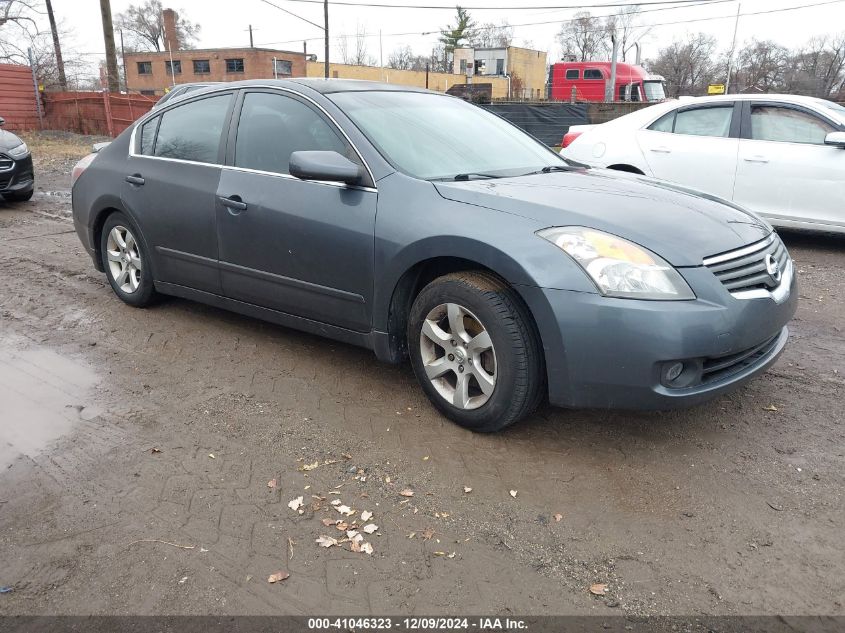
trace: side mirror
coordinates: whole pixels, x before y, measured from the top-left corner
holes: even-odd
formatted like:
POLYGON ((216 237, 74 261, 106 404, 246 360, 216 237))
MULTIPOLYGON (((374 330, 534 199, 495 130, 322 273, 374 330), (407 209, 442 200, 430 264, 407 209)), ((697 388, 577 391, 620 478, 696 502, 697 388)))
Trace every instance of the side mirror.
POLYGON ((828 134, 825 138, 825 144, 845 149, 845 132, 833 132, 828 134))
POLYGON ((363 171, 361 167, 335 151, 296 151, 290 155, 289 171, 292 176, 305 180, 317 180, 333 182, 340 182, 353 185, 360 183, 363 177, 363 171))
POLYGON ((2 117, 0 117, 0 127, 2 127, 5 123, 5 119, 2 117))

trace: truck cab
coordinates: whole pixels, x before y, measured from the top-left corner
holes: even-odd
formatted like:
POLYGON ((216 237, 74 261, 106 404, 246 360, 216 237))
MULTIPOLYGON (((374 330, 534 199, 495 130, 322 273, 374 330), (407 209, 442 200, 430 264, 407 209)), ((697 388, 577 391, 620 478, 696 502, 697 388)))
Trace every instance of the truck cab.
MULTIPOLYGON (((569 100, 593 102, 603 102, 605 98, 605 87, 611 76, 611 62, 557 62, 550 67, 550 100, 569 100)), ((641 66, 618 62, 616 66, 616 81, 613 100, 618 101, 657 102, 665 100, 664 77, 650 74, 641 66)))

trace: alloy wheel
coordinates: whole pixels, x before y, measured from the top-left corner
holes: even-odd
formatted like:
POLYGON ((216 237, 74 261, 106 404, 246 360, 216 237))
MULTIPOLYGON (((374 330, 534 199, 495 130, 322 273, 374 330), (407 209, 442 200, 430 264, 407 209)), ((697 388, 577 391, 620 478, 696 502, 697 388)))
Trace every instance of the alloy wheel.
POLYGON ((143 265, 137 241, 131 232, 123 226, 117 224, 109 233, 106 246, 109 273, 114 281, 121 291, 127 294, 131 294, 137 291, 140 285, 143 265))
POLYGON ((495 350, 489 333, 480 320, 469 309, 454 303, 444 303, 433 308, 423 321, 420 336, 420 348, 423 365, 426 375, 438 393, 448 402, 459 409, 468 410, 479 408, 489 400, 496 386, 497 368, 495 350))

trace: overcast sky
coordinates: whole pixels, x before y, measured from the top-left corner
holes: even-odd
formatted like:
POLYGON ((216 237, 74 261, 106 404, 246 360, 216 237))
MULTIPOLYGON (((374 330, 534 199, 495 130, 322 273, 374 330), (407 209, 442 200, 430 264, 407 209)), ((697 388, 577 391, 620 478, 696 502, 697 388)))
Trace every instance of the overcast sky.
MULTIPOLYGON (((162 0, 165 7, 170 6, 202 27, 197 48, 248 46, 248 25, 253 24, 255 45, 290 50, 302 50, 302 40, 308 39, 308 52, 315 53, 322 59, 322 30, 257 0, 162 0)), ((445 6, 440 9, 353 7, 330 4, 330 26, 333 60, 339 62, 335 36, 342 34, 354 35, 357 22, 370 33, 368 51, 378 61, 380 31, 385 64, 390 52, 401 45, 410 45, 417 54, 428 54, 437 41, 438 29, 453 22, 455 10, 447 0, 368 0, 383 4, 445 6)), ((845 1, 818 5, 826 0, 741 0, 742 14, 815 4, 801 9, 740 17, 738 43, 751 38, 771 39, 787 46, 798 46, 814 35, 845 31, 845 1)), ((690 32, 704 31, 717 37, 725 50, 730 47, 738 1, 717 0, 692 6, 646 5, 651 0, 643 0, 641 22, 655 26, 642 40, 644 59, 653 56, 661 46, 690 32)), ((559 59, 560 50, 555 37, 561 21, 572 17, 579 9, 472 9, 473 6, 570 6, 577 3, 572 0, 465 0, 476 23, 507 21, 514 26, 515 45, 528 43, 534 48, 548 52, 550 62, 559 59)), ((64 45, 85 53, 93 61, 102 56, 102 33, 99 4, 96 0, 52 0, 57 19, 73 31, 73 39, 64 45)), ((323 23, 323 5, 283 0, 271 1, 315 23, 323 23)), ((595 15, 616 14, 620 9, 605 6, 587 9, 595 15)), ((128 0, 111 0, 114 16, 132 3, 128 0)), ((615 0, 586 0, 583 4, 600 5, 613 4, 615 0)))

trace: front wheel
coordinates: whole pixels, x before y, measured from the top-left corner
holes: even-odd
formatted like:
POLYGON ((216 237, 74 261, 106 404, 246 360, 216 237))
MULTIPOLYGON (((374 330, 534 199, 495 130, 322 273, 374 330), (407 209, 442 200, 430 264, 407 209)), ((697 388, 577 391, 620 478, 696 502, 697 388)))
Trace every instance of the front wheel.
POLYGON ((502 429, 532 412, 540 402, 544 390, 543 365, 539 344, 526 310, 513 290, 493 275, 481 272, 462 272, 443 276, 428 284, 415 299, 409 315, 408 346, 416 377, 434 406, 450 419, 463 427, 480 432, 494 432, 502 429))
POLYGON ((152 303, 156 297, 152 276, 149 266, 149 260, 143 240, 139 231, 123 213, 115 212, 107 218, 102 231, 101 240, 101 251, 102 263, 111 286, 116 295, 127 304, 137 307, 144 307, 152 303))

